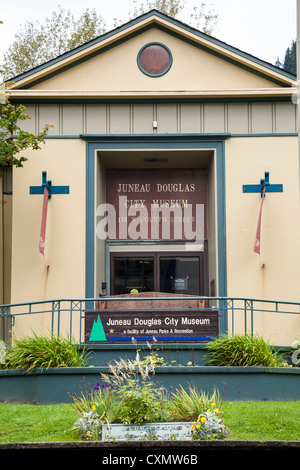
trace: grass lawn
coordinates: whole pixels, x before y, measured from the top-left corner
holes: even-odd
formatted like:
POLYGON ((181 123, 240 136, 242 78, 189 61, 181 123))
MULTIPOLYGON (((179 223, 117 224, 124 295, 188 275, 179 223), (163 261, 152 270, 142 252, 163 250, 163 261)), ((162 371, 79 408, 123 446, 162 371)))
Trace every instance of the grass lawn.
POLYGON ((225 402, 222 408, 224 412, 223 417, 225 425, 228 427, 230 434, 229 438, 235 440, 261 440, 274 441, 278 440, 285 441, 300 441, 300 401, 296 402, 225 402))
MULTIPOLYGON (((276 440, 289 441, 300 441, 300 401, 296 402, 224 402, 222 408, 224 412, 223 416, 225 424, 229 430, 229 440, 255 440, 272 441, 276 440)), ((33 405, 11 404, 0 404, 0 443, 23 442, 77 441, 78 437, 76 433, 72 428, 79 415, 67 404, 55 405, 33 405)))
POLYGON ((69 405, 34 405, 12 404, 0 404, 0 442, 10 443, 15 442, 41 442, 64 441, 71 441, 78 440, 77 434, 71 430, 75 422, 79 416, 69 405))

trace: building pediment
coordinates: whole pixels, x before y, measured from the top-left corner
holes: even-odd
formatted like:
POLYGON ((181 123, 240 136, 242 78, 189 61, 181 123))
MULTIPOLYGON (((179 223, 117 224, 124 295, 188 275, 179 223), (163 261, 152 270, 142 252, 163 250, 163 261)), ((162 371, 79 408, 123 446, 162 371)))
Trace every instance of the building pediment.
POLYGON ((266 63, 164 15, 156 11, 152 11, 53 60, 15 78, 13 97, 38 99, 69 98, 129 99, 140 98, 198 98, 214 97, 287 96, 293 94, 295 83, 295 77, 270 64, 266 63))

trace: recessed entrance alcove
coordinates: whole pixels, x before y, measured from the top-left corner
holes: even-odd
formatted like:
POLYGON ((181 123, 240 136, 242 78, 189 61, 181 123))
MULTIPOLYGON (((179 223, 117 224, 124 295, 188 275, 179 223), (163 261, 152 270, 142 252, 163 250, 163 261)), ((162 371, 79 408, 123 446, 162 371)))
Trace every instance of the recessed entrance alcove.
POLYGON ((95 189, 96 198, 95 255, 95 294, 116 295, 129 294, 134 288, 134 292, 156 292, 202 296, 216 296, 218 291, 217 270, 217 227, 215 149, 134 149, 110 149, 98 150, 96 154, 95 189), (143 210, 149 210, 150 205, 157 208, 161 222, 164 215, 163 210, 167 210, 173 222, 181 219, 182 223, 196 219, 193 214, 191 220, 184 216, 184 211, 188 204, 194 207, 202 205, 203 222, 200 233, 196 232, 194 238, 187 238, 181 229, 180 236, 172 226, 169 233, 158 232, 153 235, 151 222, 155 222, 154 217, 143 218, 143 210), (116 209, 117 231, 112 237, 99 236, 99 228, 104 216, 104 203, 116 209), (136 233, 131 237, 129 222, 129 214, 134 212, 139 221, 147 220, 148 226, 146 232, 135 225, 136 233), (120 224, 128 217, 125 236, 120 224), (138 203, 142 209, 138 210, 138 203))

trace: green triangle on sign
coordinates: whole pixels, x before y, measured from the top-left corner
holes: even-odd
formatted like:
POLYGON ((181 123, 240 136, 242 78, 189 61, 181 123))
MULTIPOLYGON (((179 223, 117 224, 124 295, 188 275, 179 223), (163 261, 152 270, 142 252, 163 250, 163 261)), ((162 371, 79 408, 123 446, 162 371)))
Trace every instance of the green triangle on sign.
POLYGON ((107 340, 103 327, 99 314, 96 321, 95 319, 93 325, 89 339, 89 341, 105 341, 107 340))

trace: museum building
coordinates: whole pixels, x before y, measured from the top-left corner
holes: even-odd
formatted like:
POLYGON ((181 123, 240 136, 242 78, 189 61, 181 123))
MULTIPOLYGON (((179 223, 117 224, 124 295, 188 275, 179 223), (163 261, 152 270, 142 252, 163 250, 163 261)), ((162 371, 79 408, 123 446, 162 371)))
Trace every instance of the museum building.
MULTIPOLYGON (((21 124, 24 129, 37 134, 47 124, 51 126, 42 150, 24 152, 28 159, 23 168, 13 168, 12 188, 9 188, 9 174, 5 175, 3 216, 7 221, 4 237, 2 304, 71 298, 77 299, 127 295, 133 292, 169 294, 214 298, 222 297, 279 300, 299 302, 300 264, 299 175, 296 92, 296 77, 287 72, 159 12, 153 10, 75 49, 12 79, 11 102, 24 104, 31 119, 21 124), (41 223, 44 188, 48 189, 47 216, 41 241, 41 223)), ((293 315, 287 323, 284 317, 263 319, 259 329, 277 344, 290 344, 299 328, 299 315, 293 315)), ((24 319, 16 325, 16 333, 27 328, 39 329, 41 320, 24 319)), ((219 323, 221 333, 227 330, 223 318, 219 323)))

